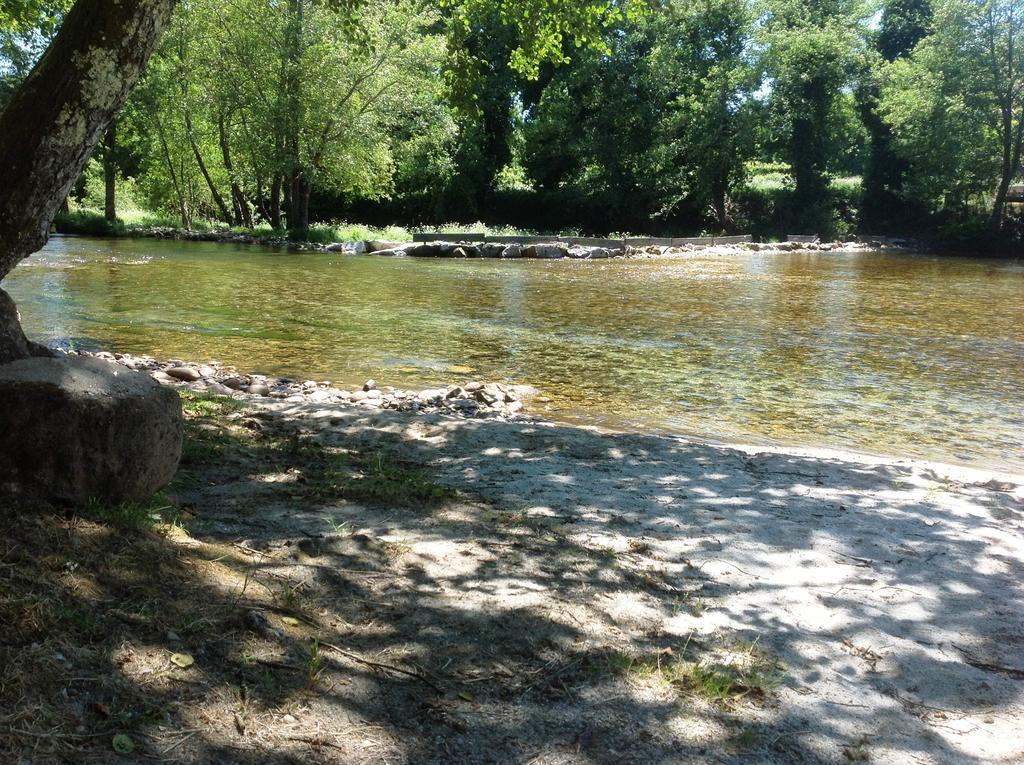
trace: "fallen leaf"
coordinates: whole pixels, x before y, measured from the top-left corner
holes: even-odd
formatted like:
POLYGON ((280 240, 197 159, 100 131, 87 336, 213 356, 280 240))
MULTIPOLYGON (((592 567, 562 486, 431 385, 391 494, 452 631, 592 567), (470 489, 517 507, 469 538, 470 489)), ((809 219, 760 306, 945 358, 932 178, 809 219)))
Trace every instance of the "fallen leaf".
POLYGON ((116 734, 112 740, 112 748, 119 754, 125 755, 130 754, 134 751, 135 748, 133 740, 126 734, 116 734))
POLYGON ((170 657, 170 661, 177 666, 181 668, 188 668, 194 664, 194 660, 191 655, 183 653, 175 653, 170 657))

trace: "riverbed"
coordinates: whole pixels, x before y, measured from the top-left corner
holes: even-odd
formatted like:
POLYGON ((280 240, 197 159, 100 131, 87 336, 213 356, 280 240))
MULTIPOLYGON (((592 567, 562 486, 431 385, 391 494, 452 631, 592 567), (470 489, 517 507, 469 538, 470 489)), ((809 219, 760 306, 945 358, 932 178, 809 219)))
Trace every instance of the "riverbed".
POLYGON ((245 371, 355 384, 369 378, 406 388, 480 379, 529 384, 542 391, 535 412, 554 419, 606 427, 684 434, 711 441, 816 446, 1021 471, 1024 461, 1024 263, 885 253, 747 253, 727 256, 695 254, 684 259, 532 262, 383 259, 332 254, 295 254, 245 246, 122 239, 108 240, 56 237, 45 250, 19 266, 4 285, 18 302, 29 335, 68 347, 112 350, 202 361, 215 359, 245 371))

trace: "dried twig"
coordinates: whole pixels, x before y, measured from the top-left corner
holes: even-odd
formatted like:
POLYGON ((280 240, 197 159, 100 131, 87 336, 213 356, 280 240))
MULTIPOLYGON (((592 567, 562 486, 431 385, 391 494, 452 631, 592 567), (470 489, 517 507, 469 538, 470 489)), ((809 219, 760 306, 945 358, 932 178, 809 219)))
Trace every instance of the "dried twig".
POLYGON ((961 647, 954 643, 952 644, 964 657, 965 663, 976 668, 988 671, 1006 675, 1015 679, 1024 680, 1024 670, 1012 667, 985 662, 973 656, 961 647))
POLYGON ((321 640, 317 640, 320 646, 336 652, 356 662, 377 670, 385 670, 408 676, 421 681, 439 693, 445 692, 440 687, 422 673, 408 670, 393 665, 372 661, 332 644, 321 640))

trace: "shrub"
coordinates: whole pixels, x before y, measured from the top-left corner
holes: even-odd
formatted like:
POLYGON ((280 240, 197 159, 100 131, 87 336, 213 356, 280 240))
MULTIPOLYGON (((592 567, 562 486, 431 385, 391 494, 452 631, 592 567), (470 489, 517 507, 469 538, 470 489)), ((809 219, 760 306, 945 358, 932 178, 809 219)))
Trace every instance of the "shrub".
POLYGON ((81 209, 59 214, 54 221, 54 225, 58 233, 102 237, 117 237, 125 235, 125 227, 122 221, 111 222, 106 220, 103 213, 89 209, 81 209))

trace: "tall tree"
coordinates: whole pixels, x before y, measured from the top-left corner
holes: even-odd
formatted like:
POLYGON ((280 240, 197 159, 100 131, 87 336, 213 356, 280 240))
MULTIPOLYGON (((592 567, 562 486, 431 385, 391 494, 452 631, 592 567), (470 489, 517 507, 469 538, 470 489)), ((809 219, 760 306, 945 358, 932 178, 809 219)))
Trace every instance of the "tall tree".
POLYGON ((986 203, 989 225, 996 230, 1002 226, 1008 188, 1021 166, 1024 136, 1024 9, 1018 0, 934 0, 934 31, 917 45, 912 55, 888 66, 879 109, 894 132, 897 149, 911 163, 910 179, 915 195, 947 210, 968 212, 969 205, 986 203))
POLYGON ((928 34, 931 21, 931 0, 887 0, 883 8, 878 31, 874 40, 874 55, 870 59, 870 69, 865 72, 857 94, 861 117, 870 137, 869 151, 863 178, 862 224, 868 231, 887 231, 900 224, 907 214, 907 203, 903 188, 909 167, 907 161, 894 149, 892 131, 879 112, 878 106, 881 90, 881 75, 884 65, 909 56, 920 41, 928 34))
POLYGON ((850 83, 863 49, 866 8, 857 0, 767 0, 761 27, 766 48, 765 63, 771 90, 770 98, 795 181, 793 225, 824 234, 830 233, 832 213, 828 176, 830 154, 833 144, 837 103, 841 93, 850 83))

